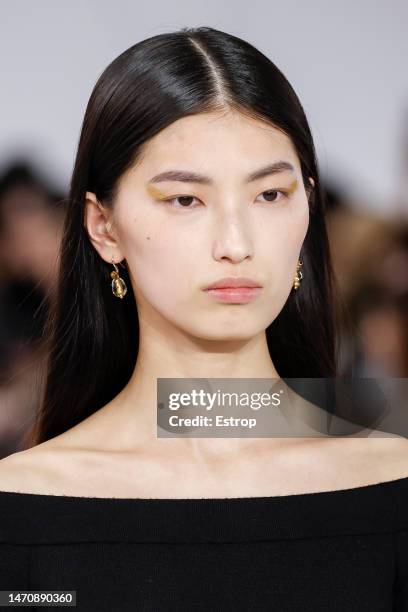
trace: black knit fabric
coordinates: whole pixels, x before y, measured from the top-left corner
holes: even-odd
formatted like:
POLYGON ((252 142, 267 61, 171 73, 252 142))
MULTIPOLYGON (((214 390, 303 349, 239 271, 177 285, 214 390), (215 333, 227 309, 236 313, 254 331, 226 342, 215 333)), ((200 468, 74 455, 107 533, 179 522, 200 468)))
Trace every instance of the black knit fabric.
POLYGON ((152 612, 216 611, 229 612, 271 611, 282 612, 408 612, 408 477, 395 480, 343 490, 269 497, 177 499, 125 499, 60 496, 0 491, 0 590, 76 590, 76 610, 95 612, 135 611, 152 612))

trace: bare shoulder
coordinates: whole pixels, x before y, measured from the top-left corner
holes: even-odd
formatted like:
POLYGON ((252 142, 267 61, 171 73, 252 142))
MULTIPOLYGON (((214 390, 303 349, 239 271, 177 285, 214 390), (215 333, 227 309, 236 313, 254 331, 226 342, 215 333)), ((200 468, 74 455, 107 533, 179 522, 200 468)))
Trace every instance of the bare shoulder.
POLYGON ((55 494, 59 489, 63 480, 68 478, 72 474, 81 472, 78 460, 78 454, 74 452, 69 452, 67 448, 53 444, 43 443, 29 449, 16 452, 0 460, 0 491, 9 491, 27 493, 34 493, 55 494))
POLYGON ((390 469, 393 470, 397 478, 408 476, 408 438, 397 436, 391 438, 387 437, 370 440, 378 444, 379 455, 383 449, 384 455, 384 460, 388 460, 390 465, 390 469))
POLYGON ((47 491, 50 484, 51 475, 55 470, 58 459, 58 454, 55 449, 52 450, 47 447, 41 445, 25 450, 16 452, 0 460, 0 491, 28 492, 47 491))
POLYGON ((82 486, 81 479, 77 476, 83 474, 83 481, 87 481, 87 476, 95 466, 99 457, 98 449, 91 443, 94 438, 98 439, 98 430, 91 426, 94 420, 98 422, 96 413, 62 433, 31 448, 16 452, 0 460, 0 491, 8 491, 47 494, 58 494, 66 488, 75 491, 82 486))
POLYGON ((62 433, 31 448, 16 452, 0 460, 0 491, 8 491, 56 495, 62 494, 85 495, 95 486, 97 481, 101 483, 100 488, 104 490, 103 468, 109 468, 109 454, 100 441, 106 438, 100 433, 104 431, 101 426, 104 422, 104 411, 101 409, 89 417, 62 433))
POLYGON ((408 477, 408 439, 402 436, 385 434, 364 438, 359 438, 344 440, 344 444, 341 449, 342 440, 340 439, 339 449, 345 465, 351 470, 355 470, 362 478, 368 482, 384 482, 408 477))

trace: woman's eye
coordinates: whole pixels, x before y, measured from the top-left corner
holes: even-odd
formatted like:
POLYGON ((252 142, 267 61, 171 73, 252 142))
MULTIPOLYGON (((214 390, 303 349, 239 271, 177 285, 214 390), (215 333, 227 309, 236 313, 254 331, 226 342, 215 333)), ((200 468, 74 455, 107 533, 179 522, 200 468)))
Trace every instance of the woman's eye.
POLYGON ((196 199, 192 196, 185 195, 183 196, 177 196, 173 198, 164 200, 164 202, 168 203, 169 205, 174 207, 177 208, 192 208, 190 205, 190 201, 196 199), (172 203, 176 201, 179 201, 180 206, 176 206, 172 203))
POLYGON ((267 202, 272 202, 279 201, 284 198, 285 198, 287 194, 283 191, 279 190, 269 190, 262 192, 260 195, 265 197, 267 202), (278 196, 280 193, 281 197, 279 198, 278 196))
MULTIPOLYGON (((162 200, 166 203, 173 207, 178 208, 196 208, 190 205, 196 199, 194 196, 186 195, 178 196, 173 198, 162 200), (175 202, 178 204, 176 206, 175 202)), ((287 196, 286 192, 279 190, 268 190, 261 193, 261 196, 265 197, 265 201, 270 202, 274 202, 279 201, 287 196)))

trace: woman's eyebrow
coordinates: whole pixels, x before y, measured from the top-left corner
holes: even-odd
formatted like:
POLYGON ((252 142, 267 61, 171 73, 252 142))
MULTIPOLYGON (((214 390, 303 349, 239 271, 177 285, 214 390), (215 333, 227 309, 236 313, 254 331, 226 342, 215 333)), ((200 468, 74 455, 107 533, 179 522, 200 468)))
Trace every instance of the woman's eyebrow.
MULTIPOLYGON (((180 170, 169 170, 156 175, 149 180, 149 183, 158 183, 168 181, 172 181, 192 183, 196 183, 206 185, 213 185, 214 181, 209 177, 198 173, 180 170)), ((287 171, 295 173, 295 168, 290 162, 281 160, 263 167, 249 174, 244 180, 245 183, 249 183, 264 177, 287 171)))

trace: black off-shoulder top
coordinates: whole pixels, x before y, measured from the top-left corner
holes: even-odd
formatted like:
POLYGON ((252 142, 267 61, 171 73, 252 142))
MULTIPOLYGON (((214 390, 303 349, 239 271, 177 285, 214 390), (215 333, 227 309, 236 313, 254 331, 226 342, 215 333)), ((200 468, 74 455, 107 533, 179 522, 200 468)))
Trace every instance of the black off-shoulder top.
MULTIPOLYGON (((76 610, 95 612, 135 611, 139 612, 232 611, 321 612, 408 612, 408 476, 400 479, 348 489, 268 497, 158 499, 133 499, 81 497, 0 491, 0 591, 76 591, 76 610)), ((39 610, 34 602, 28 609, 39 610)))

